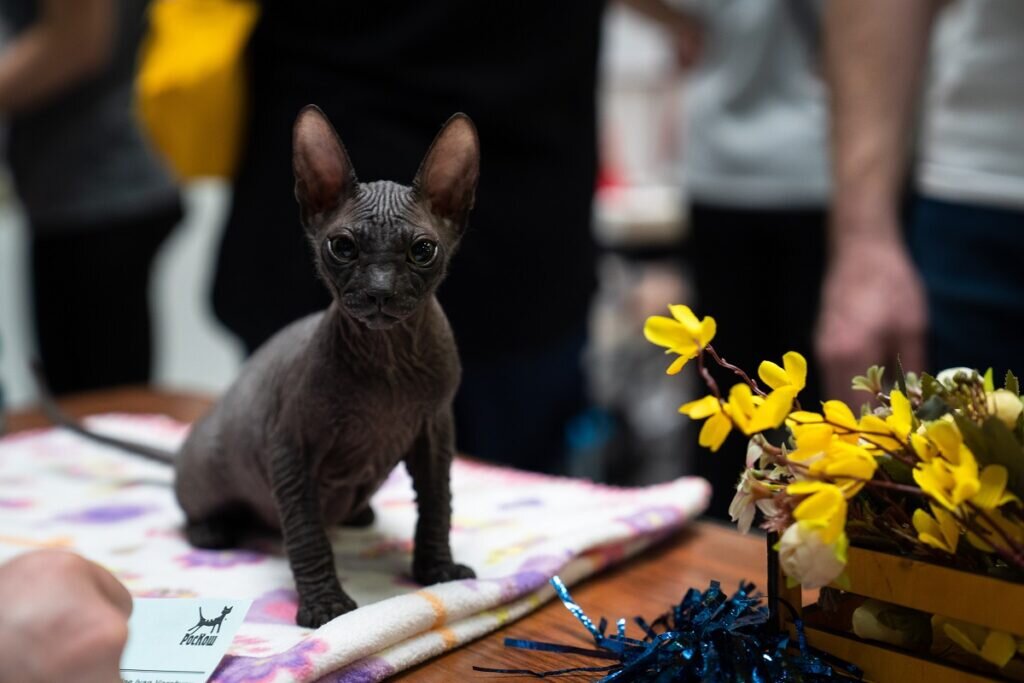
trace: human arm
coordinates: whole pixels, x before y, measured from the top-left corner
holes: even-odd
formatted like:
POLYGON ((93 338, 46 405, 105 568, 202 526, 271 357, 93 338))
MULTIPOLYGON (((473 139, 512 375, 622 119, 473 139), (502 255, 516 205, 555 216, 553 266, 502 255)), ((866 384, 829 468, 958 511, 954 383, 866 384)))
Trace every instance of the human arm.
POLYGON ((39 105, 74 84, 94 74, 104 67, 110 57, 113 44, 116 18, 114 0, 44 0, 40 5, 39 19, 14 37, 0 55, 0 112, 8 114, 39 105))
POLYGON ((119 673, 120 658, 127 639, 127 622, 132 607, 130 594, 109 572, 77 555, 63 551, 47 550, 23 554, 0 567, 0 660, 0 683, 47 683, 72 680, 82 683, 115 683, 121 680, 119 673))
POLYGON ((692 67, 700 56, 702 45, 702 32, 700 22, 690 13, 677 8, 662 0, 621 0, 625 4, 661 26, 668 32, 674 42, 678 64, 684 68, 692 67))
POLYGON ((849 378, 862 373, 869 365, 889 362, 897 353, 908 371, 924 368, 924 340, 927 316, 923 287, 904 244, 899 223, 899 206, 910 146, 914 110, 918 99, 932 25, 939 5, 938 0, 831 0, 825 14, 826 75, 831 94, 834 195, 830 225, 830 259, 825 278, 815 347, 824 370, 827 396, 854 401, 849 378))

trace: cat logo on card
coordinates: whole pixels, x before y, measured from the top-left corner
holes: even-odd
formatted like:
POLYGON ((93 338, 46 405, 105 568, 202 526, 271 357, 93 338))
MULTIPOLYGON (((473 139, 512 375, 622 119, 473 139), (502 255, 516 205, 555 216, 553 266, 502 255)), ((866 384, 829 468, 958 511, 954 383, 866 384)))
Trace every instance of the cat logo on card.
POLYGON ((219 633, 222 625, 228 614, 232 611, 232 607, 226 605, 218 617, 210 619, 205 618, 200 607, 198 621, 194 626, 186 631, 179 645, 196 646, 213 646, 216 641, 218 636, 213 634, 219 633), (208 627, 209 631, 205 633, 201 632, 208 627))

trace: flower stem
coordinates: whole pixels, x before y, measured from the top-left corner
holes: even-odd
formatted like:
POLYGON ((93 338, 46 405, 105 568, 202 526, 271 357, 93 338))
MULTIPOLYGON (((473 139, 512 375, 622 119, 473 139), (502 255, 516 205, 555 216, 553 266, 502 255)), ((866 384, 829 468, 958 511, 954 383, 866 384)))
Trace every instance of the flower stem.
POLYGON ((1024 548, 1011 537, 998 525, 994 521, 987 512, 973 503, 967 501, 966 506, 973 511, 975 515, 984 519, 1008 547, 1013 555, 1015 563, 1024 569, 1024 548))
MULTIPOLYGON (((698 353, 697 358, 698 370, 707 385, 709 389, 716 398, 721 401, 721 394, 718 385, 705 366, 704 362, 704 350, 702 348, 698 353)), ((711 349, 708 345, 707 349, 711 349)))
MULTIPOLYGON (((984 540, 990 544, 994 552, 1010 564, 1015 566, 1020 569, 1024 569, 1024 557, 1018 552, 1012 549, 1007 549, 993 543, 989 538, 990 532, 977 524, 974 520, 965 516, 959 520, 971 531, 977 535, 980 539, 984 540)), ((993 529, 999 529, 994 524, 993 529)))
POLYGON ((722 367, 731 371, 738 376, 751 387, 753 392, 762 397, 768 396, 765 392, 759 388, 758 384, 753 380, 740 368, 726 361, 724 358, 720 357, 713 347, 710 344, 705 347, 715 361, 722 367))

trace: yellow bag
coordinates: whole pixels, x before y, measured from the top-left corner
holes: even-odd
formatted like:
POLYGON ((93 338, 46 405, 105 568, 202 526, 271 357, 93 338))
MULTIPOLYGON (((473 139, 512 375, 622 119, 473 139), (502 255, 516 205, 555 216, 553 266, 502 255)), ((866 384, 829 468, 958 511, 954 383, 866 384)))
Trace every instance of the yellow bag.
POLYGON ((143 127, 156 147, 166 158, 179 177, 185 179, 207 176, 233 177, 241 145, 247 102, 247 84, 244 60, 248 40, 259 14, 259 5, 253 0, 154 0, 149 11, 149 31, 140 49, 140 66, 136 83, 137 110, 143 127))

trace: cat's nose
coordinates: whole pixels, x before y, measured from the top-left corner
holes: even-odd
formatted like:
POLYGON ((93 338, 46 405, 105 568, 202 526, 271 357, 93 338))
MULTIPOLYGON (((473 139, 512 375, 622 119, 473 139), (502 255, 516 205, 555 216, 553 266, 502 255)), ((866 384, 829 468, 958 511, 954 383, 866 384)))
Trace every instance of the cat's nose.
POLYGON ((372 289, 367 291, 367 295, 371 302, 379 308, 383 308, 391 298, 394 293, 388 289, 372 289))

